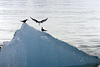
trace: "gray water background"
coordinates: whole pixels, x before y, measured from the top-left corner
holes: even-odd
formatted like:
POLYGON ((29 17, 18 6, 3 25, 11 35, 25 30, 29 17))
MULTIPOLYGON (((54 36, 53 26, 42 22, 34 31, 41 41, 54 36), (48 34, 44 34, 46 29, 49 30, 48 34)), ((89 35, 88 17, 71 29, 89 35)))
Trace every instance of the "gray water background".
POLYGON ((99 49, 100 47, 100 0, 0 0, 0 43, 2 46, 4 40, 5 41, 10 41, 12 38, 15 31, 21 27, 22 23, 20 21, 27 18, 29 19, 27 23, 37 29, 40 30, 40 26, 31 20, 30 17, 30 16, 37 19, 37 20, 41 20, 47 18, 48 18, 48 20, 42 24, 40 25, 43 26, 47 31, 48 29, 47 33, 49 33, 56 38, 57 38, 66 42, 90 54, 95 55, 94 51, 99 49))

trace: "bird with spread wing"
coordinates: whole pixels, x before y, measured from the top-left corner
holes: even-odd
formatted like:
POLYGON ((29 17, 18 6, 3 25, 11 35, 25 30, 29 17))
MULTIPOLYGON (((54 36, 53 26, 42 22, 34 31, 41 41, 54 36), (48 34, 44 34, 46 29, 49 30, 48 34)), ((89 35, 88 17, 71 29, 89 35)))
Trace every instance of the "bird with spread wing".
POLYGON ((40 26, 40 22, 41 23, 45 22, 48 18, 44 19, 40 21, 37 20, 31 17, 30 18, 37 23, 39 23, 40 26))

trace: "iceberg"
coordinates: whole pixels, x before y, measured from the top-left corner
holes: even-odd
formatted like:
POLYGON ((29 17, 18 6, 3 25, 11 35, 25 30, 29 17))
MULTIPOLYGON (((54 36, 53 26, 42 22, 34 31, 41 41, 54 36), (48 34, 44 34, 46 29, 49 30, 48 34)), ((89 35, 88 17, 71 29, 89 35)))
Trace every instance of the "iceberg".
POLYGON ((69 66, 86 65, 100 64, 100 59, 97 57, 89 55, 78 49, 60 40, 55 38, 49 34, 44 32, 42 32, 30 26, 26 23, 23 23, 21 29, 20 29, 15 32, 14 36, 10 42, 4 42, 5 46, 2 49, 0 53, 0 67, 58 67, 69 66))

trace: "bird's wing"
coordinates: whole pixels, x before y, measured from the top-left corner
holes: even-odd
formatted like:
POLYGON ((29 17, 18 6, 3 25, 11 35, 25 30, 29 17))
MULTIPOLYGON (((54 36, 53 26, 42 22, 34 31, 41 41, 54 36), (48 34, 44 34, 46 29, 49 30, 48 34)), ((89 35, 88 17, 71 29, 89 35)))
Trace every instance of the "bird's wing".
POLYGON ((38 21, 39 23, 39 21, 31 17, 30 18, 37 23, 38 21))
POLYGON ((41 23, 45 22, 48 18, 45 19, 40 21, 41 23))

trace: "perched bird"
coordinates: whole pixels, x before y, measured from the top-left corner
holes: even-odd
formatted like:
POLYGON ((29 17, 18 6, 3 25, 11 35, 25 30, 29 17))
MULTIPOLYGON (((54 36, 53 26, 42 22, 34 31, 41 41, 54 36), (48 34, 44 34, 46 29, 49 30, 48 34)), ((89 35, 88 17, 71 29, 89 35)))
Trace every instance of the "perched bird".
POLYGON ((42 28, 44 27, 41 27, 41 31, 48 31, 42 28))
POLYGON ((37 23, 39 23, 40 26, 40 22, 41 23, 45 22, 48 18, 47 18, 43 20, 39 21, 31 17, 30 18, 37 23))
POLYGON ((26 23, 26 21, 29 19, 24 19, 26 20, 22 20, 21 22, 26 23))

